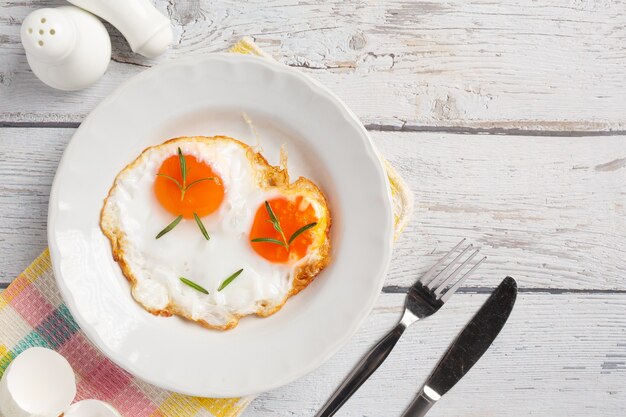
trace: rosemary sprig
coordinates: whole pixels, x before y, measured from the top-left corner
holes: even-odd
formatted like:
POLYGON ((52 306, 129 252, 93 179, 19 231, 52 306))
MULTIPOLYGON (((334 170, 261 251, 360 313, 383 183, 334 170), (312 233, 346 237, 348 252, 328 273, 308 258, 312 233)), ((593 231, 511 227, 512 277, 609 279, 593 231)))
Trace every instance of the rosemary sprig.
POLYGON ((256 238, 251 240, 253 242, 265 242, 277 244, 283 246, 283 247, 288 248, 286 244, 283 242, 279 240, 271 238, 256 238))
POLYGON ((156 239, 158 239, 175 228, 182 219, 183 217, 184 216, 180 215, 168 225, 161 231, 156 235, 156 239))
POLYGON ((268 201, 265 201, 265 207, 268 214, 270 218, 268 222, 272 223, 274 229, 280 233, 283 241, 277 239, 269 238, 256 238, 251 240, 251 242, 265 242, 277 244, 284 247, 285 249, 289 250, 291 243, 300 235, 306 231, 316 226, 318 222, 313 222, 306 225, 300 228, 293 233, 288 240, 287 240, 285 235, 283 231, 278 218, 271 207, 268 201))
POLYGON ((210 240, 210 237, 206 229, 198 215, 194 212, 193 214, 196 222, 200 230, 207 241, 210 240))
POLYGON ((203 181, 213 181, 217 184, 220 184, 218 177, 206 177, 190 182, 185 188, 184 186, 184 191, 186 191, 194 185, 203 181))
POLYGON ((182 152, 180 147, 177 148, 178 155, 181 174, 182 180, 184 186, 186 183, 186 178, 187 172, 186 161, 185 157, 182 152))
POLYGON ((299 235, 308 230, 316 226, 317 225, 316 221, 306 225, 302 227, 293 233, 289 239, 288 244, 291 244, 299 235))
POLYGON ((273 225, 274 229, 280 233, 284 243, 283 247, 284 245, 288 250, 288 244, 285 236, 279 221, 272 208, 268 201, 265 201, 265 207, 271 220, 269 220, 273 225))
POLYGON ((176 179, 169 175, 161 173, 157 173, 157 176, 160 176, 174 182, 179 189, 181 193, 181 202, 184 198, 185 194, 192 186, 204 181, 213 181, 217 184, 221 183, 219 182, 219 177, 210 177, 202 178, 195 180, 188 184, 187 183, 187 176, 190 170, 187 166, 186 159, 179 146, 177 150, 179 162, 182 181, 182 184, 176 179))
POLYGON ((222 283, 219 287, 217 292, 221 291, 227 286, 243 272, 243 269, 240 269, 234 273, 225 280, 222 283))
POLYGON ((172 181, 176 184, 179 189, 182 189, 182 187, 179 181, 172 177, 166 174, 161 173, 157 173, 157 176, 160 176, 168 179, 172 181))
POLYGON ((180 276, 179 280, 188 286, 204 294, 209 294, 209 292, 204 288, 198 284, 190 280, 180 276))
MULTIPOLYGON (((169 175, 161 173, 157 173, 157 176, 165 178, 173 182, 179 189, 181 193, 181 201, 183 200, 186 192, 194 185, 204 181, 214 181, 219 184, 219 177, 208 177, 195 180, 188 184, 187 183, 187 175, 190 169, 187 166, 186 159, 180 147, 178 147, 177 151, 180 168, 182 183, 175 178, 169 175)), ((182 219, 184 216, 180 215, 156 236, 156 239, 158 239, 173 229, 182 219)), ((210 237, 199 216, 194 212, 193 214, 196 222, 199 228, 206 240, 210 240, 210 237)))
POLYGON ((184 195, 192 186, 204 181, 213 181, 217 184, 220 184, 218 177, 207 177, 195 180, 185 186, 181 185, 179 181, 172 177, 165 174, 159 173, 156 175, 166 178, 175 183, 181 192, 181 200, 184 199, 184 195))

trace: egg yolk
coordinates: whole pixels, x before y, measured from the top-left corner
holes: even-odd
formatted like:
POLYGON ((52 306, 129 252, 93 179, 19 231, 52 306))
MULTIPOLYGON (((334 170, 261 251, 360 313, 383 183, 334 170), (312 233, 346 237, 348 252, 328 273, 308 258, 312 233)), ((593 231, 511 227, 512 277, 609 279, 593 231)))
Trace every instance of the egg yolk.
POLYGON ((154 183, 154 190, 158 201, 167 211, 176 216, 182 215, 186 219, 194 218, 194 213, 201 217, 211 214, 219 207, 224 197, 224 188, 221 179, 213 170, 210 165, 200 161, 191 155, 184 155, 186 168, 186 177, 183 181, 179 156, 175 155, 165 160, 160 167, 154 183))
MULTIPOLYGON (((291 236, 298 230, 304 226, 318 221, 314 208, 304 200, 301 195, 290 199, 283 197, 267 200, 271 208, 279 222, 283 235, 274 228, 265 204, 260 205, 256 212, 255 218, 250 233, 250 239, 265 238, 275 239, 281 242, 288 242, 291 236)), ((253 249, 261 256, 273 263, 284 263, 299 260, 307 254, 308 249, 314 238, 315 226, 297 236, 287 247, 271 242, 251 242, 253 249)))

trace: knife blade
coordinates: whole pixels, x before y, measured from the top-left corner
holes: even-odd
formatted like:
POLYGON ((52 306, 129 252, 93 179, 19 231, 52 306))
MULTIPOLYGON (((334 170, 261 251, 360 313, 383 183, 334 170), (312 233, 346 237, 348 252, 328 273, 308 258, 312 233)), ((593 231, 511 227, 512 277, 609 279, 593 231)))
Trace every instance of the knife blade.
POLYGON ((485 302, 479 310, 452 343, 430 375, 418 394, 402 415, 402 417, 423 417, 431 407, 465 375, 488 349, 505 324, 514 306, 517 294, 517 283, 512 277, 506 277, 485 302))

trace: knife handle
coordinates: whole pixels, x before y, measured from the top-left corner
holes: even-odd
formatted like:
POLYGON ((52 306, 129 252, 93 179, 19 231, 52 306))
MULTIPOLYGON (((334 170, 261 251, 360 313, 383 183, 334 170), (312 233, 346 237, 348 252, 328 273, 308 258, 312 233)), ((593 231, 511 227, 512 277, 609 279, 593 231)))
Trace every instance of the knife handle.
POLYGON ((435 403, 435 402, 425 394, 423 388, 413 400, 409 406, 404 412, 401 417, 421 417, 425 416, 430 409, 435 403))
POLYGON ((349 375, 322 408, 314 417, 332 417, 341 407, 375 371, 384 361, 388 356, 406 328, 406 324, 400 323, 390 331, 370 350, 349 375))

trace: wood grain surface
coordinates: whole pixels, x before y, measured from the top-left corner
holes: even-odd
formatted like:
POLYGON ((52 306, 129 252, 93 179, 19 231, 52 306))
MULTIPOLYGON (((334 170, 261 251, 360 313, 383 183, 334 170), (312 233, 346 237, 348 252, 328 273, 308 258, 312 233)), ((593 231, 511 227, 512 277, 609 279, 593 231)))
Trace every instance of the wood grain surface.
MULTIPOLYGON (((585 416, 622 417, 626 401, 624 386, 626 374, 626 296, 619 294, 520 294, 510 319, 492 346, 474 367, 428 414, 434 417, 502 417, 542 416, 559 417, 585 416)), ((458 294, 440 312, 408 329, 388 359, 336 415, 340 417, 397 417, 408 404, 449 344, 486 298, 486 294, 458 294)), ((290 385, 262 395, 253 402, 243 417, 313 416, 367 349, 396 323, 404 297, 400 294, 383 294, 371 315, 349 344, 318 370, 290 385)))
POLYGON ((19 39, 19 24, 34 7, 65 4, 62 0, 3 0, 0 22, 0 122, 7 124, 42 122, 50 124, 78 123, 109 92, 127 78, 159 62, 225 50, 240 37, 251 35, 263 49, 285 64, 300 68, 332 89, 372 128, 414 130, 450 128, 497 132, 504 131, 606 131, 626 130, 626 93, 624 57, 626 53, 626 3, 622 0, 512 0, 446 1, 358 0, 306 1, 262 0, 251 1, 157 0, 157 7, 172 18, 175 30, 175 45, 160 60, 150 61, 132 53, 119 33, 113 32, 113 61, 103 80, 83 92, 65 93, 43 87, 30 72, 19 39))
POLYGON ((365 351, 398 319, 406 288, 462 236, 480 246, 489 259, 439 314, 410 328, 384 365, 341 410, 337 417, 395 417, 408 403, 444 349, 496 284, 507 274, 516 277, 521 288, 518 303, 507 326, 483 359, 428 415, 437 416, 481 416, 622 417, 626 408, 626 87, 626 9, 625 0, 458 0, 440 1, 372 0, 251 0, 155 0, 156 6, 174 22, 175 43, 168 53, 156 61, 133 54, 120 34, 108 25, 113 44, 113 60, 105 77, 86 91, 67 93, 46 88, 30 72, 19 38, 20 23, 34 8, 64 5, 64 0, 0 0, 0 288, 4 287, 46 247, 46 210, 53 176, 67 142, 87 113, 121 82, 158 63, 223 51, 243 36, 250 36, 278 61, 301 70, 335 91, 357 114, 369 130, 380 152, 395 166, 415 196, 415 212, 396 248, 385 287, 376 307, 350 343, 321 368, 297 382, 257 397, 243 417, 312 416, 365 351))
MULTIPOLYGON (((409 285, 437 259, 440 254, 464 237, 481 247, 488 258, 480 273, 466 285, 473 287, 489 287, 506 273, 515 276, 522 287, 537 290, 626 290, 626 137, 527 137, 408 132, 373 132, 372 136, 381 153, 397 168, 415 196, 415 210, 412 219, 397 246, 387 282, 388 290, 409 285)), ((48 194, 58 160, 74 129, 31 128, 0 128, 0 252, 5 260, 0 275, 0 282, 8 282, 44 248, 48 194)))

